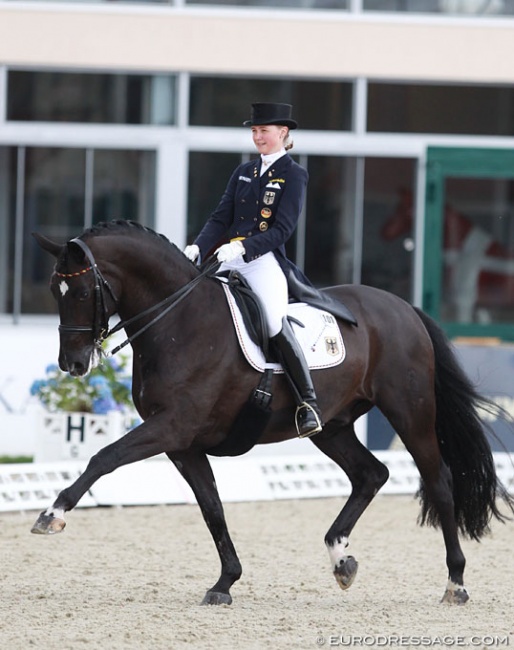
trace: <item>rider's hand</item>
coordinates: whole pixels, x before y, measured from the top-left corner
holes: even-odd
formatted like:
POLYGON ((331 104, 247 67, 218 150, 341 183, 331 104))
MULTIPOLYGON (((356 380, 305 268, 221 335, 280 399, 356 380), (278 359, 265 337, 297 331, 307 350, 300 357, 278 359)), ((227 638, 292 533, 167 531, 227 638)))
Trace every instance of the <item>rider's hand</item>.
POLYGON ((215 253, 219 262, 225 262, 229 263, 235 260, 239 257, 245 254, 245 250, 243 245, 241 241, 237 240, 223 245, 215 251, 215 253))
POLYGON ((199 247, 195 244, 185 246, 184 253, 186 256, 191 262, 195 262, 199 256, 200 252, 200 251, 199 247))

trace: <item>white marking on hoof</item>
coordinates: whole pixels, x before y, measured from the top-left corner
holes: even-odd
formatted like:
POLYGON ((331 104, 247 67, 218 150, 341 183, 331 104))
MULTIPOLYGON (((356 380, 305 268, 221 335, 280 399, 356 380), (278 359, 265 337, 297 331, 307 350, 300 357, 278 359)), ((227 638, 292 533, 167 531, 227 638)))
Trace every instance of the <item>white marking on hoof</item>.
POLYGON ((346 590, 351 586, 356 576, 358 568, 358 563, 353 556, 347 554, 346 552, 349 545, 348 537, 337 538, 333 545, 327 544, 330 559, 334 576, 341 589, 346 590))
POLYGON ((347 537, 337 538, 333 545, 327 544, 328 551, 332 570, 336 570, 339 566, 341 562, 345 558, 347 554, 345 552, 349 545, 349 541, 347 537))
POLYGON ((441 603, 455 604, 460 605, 465 604, 469 599, 469 595, 467 591, 463 585, 456 584, 452 580, 448 580, 447 587, 442 599, 441 598, 441 603))
POLYGON ((41 513, 35 523, 31 530, 32 534, 51 535, 62 532, 66 525, 63 517, 65 512, 61 509, 56 509, 54 514, 53 508, 49 508, 47 511, 41 513), (56 512, 58 516, 54 516, 56 512))
POLYGON ((59 508, 56 508, 50 507, 43 513, 47 516, 56 518, 64 520, 64 515, 65 513, 63 509, 59 508))

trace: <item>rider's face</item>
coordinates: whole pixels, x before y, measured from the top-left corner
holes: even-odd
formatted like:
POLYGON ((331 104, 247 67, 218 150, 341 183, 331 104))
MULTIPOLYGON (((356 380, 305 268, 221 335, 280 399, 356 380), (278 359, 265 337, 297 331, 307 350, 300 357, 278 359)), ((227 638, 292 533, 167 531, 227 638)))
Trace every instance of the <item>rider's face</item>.
POLYGON ((264 125, 260 126, 252 126, 252 133, 253 141, 259 153, 264 155, 278 152, 283 147, 284 139, 288 133, 288 128, 284 126, 274 125, 264 125))

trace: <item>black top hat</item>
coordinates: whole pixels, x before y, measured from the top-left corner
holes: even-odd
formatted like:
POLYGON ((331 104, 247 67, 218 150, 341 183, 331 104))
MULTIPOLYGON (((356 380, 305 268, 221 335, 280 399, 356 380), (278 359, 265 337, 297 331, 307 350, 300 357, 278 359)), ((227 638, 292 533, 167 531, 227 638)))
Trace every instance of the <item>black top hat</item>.
POLYGON ((295 129, 298 125, 296 121, 291 119, 292 107, 290 104, 280 103, 252 103, 251 119, 244 122, 242 126, 277 125, 286 126, 290 129, 295 129))

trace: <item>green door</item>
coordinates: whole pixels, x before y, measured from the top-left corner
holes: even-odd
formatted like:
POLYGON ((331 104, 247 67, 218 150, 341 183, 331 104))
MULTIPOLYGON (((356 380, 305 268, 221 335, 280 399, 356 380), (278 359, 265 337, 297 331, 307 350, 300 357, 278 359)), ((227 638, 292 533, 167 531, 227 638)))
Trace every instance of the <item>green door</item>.
POLYGON ((505 340, 514 340, 514 150, 446 148, 428 148, 427 163, 423 287, 423 309, 439 321, 450 336, 495 337, 505 340))

